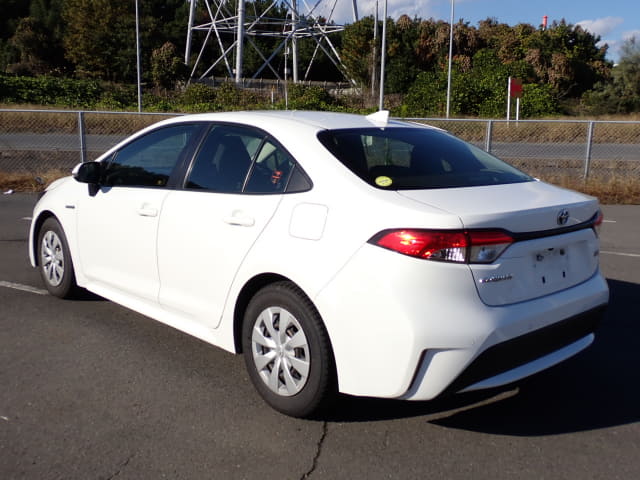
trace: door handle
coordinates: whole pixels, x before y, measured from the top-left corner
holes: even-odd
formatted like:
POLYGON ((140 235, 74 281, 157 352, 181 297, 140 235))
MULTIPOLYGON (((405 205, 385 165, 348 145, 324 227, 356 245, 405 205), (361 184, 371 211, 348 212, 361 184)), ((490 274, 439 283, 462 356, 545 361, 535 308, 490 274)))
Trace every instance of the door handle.
POLYGON ((255 219, 247 215, 240 211, 234 211, 231 215, 223 217, 223 221, 228 224, 238 226, 252 227, 255 223, 255 219))
POLYGON ((145 203, 137 210, 138 215, 146 217, 155 217, 159 214, 157 209, 152 207, 145 203))

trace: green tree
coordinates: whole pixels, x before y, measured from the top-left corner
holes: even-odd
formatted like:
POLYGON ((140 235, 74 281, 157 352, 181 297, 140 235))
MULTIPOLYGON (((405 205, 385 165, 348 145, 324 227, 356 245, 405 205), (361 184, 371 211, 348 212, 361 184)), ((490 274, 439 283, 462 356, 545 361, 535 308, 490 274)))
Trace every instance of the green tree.
MULTIPOLYGON (((494 49, 486 48, 477 52, 472 58, 473 68, 467 69, 462 60, 466 56, 461 56, 455 61, 452 77, 451 112, 456 115, 502 118, 506 112, 506 90, 509 76, 526 78, 529 67, 525 61, 515 61, 505 64, 494 49)), ((417 116, 444 116, 446 109, 447 72, 441 69, 435 72, 425 72, 420 74, 406 96, 400 113, 404 115, 417 116)), ((554 114, 557 110, 557 103, 551 93, 549 86, 532 84, 525 87, 521 105, 522 118, 554 114)))
POLYGON ((533 67, 537 83, 550 85, 558 99, 579 97, 586 91, 592 89, 596 83, 604 80, 610 75, 611 65, 605 57, 608 46, 598 47, 600 37, 594 35, 578 26, 571 25, 563 21, 555 22, 547 29, 540 29, 533 32, 522 40, 522 47, 525 52, 525 58, 533 67))
POLYGON ((22 75, 34 75, 47 73, 50 69, 47 59, 47 35, 44 27, 37 19, 30 17, 26 17, 21 19, 14 34, 9 41, 10 45, 18 52, 18 61, 8 66, 6 71, 22 75))
POLYGON ((32 75, 64 71, 66 65, 63 55, 61 25, 61 18, 62 0, 32 0, 30 4, 29 16, 21 18, 13 35, 9 40, 9 44, 14 48, 17 55, 14 63, 8 66, 8 72, 32 75))
POLYGON ((9 40, 14 34, 18 24, 22 18, 28 16, 29 12, 29 3, 22 0, 2 0, 0 3, 0 72, 5 71, 7 65, 19 61, 19 54, 9 42, 9 40))
POLYGON ((594 89, 583 96, 583 103, 587 112, 594 114, 616 114, 636 112, 640 111, 640 43, 636 37, 631 37, 625 41, 621 48, 620 62, 613 68, 610 81, 599 83, 594 89))
POLYGON ((387 26, 387 59, 385 87, 385 91, 391 93, 403 93, 407 91, 410 86, 415 80, 420 71, 417 65, 415 50, 415 45, 418 40, 418 28, 420 21, 417 19, 412 20, 406 15, 401 15, 395 23, 389 22, 387 26))
POLYGON ((151 73, 154 84, 158 87, 166 90, 173 89, 177 81, 186 75, 186 67, 182 59, 178 57, 176 48, 172 43, 166 42, 162 47, 153 50, 151 60, 151 73))
POLYGON ((636 101, 640 100, 640 41, 634 36, 625 41, 621 49, 621 55, 619 64, 615 70, 614 78, 622 84, 622 89, 625 96, 636 101))
MULTIPOLYGON (((346 26, 342 36, 342 47, 340 53, 342 61, 347 69, 349 76, 360 85, 365 86, 370 86, 373 62, 372 59, 373 52, 374 20, 372 16, 362 18, 358 21, 346 26)), ((393 22, 389 21, 388 26, 393 22)))
POLYGON ((122 0, 65 0, 62 16, 67 25, 63 38, 66 56, 76 67, 76 74, 81 77, 100 78, 109 80, 130 81, 135 77, 135 19, 131 11, 134 7, 133 2, 122 0))

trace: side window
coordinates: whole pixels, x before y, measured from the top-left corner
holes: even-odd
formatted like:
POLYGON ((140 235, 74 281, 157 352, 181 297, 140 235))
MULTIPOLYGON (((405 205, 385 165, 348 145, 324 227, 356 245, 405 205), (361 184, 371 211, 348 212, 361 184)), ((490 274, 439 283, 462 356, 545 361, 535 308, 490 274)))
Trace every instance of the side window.
POLYGON ((151 132, 126 145, 116 152, 105 168, 102 183, 107 186, 125 186, 164 187, 167 183, 172 172, 186 149, 193 134, 201 127, 197 125, 189 124, 165 127, 151 132))
POLYGON ((186 182, 186 189, 201 189, 225 193, 236 193, 242 190, 253 159, 262 142, 264 135, 259 132, 250 129, 232 126, 223 125, 214 127, 209 133, 196 157, 186 182))
POLYGON ((270 141, 266 140, 259 152, 252 171, 245 188, 245 192, 252 193, 274 193, 283 192, 287 184, 289 177, 293 170, 295 165, 294 161, 286 152, 270 141))

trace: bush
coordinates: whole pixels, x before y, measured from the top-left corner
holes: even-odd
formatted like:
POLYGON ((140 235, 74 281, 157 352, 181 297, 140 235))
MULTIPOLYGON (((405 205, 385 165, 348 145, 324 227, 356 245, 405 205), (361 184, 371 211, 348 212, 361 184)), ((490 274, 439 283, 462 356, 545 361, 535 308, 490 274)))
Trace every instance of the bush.
POLYGON ((45 105, 61 105, 86 108, 92 107, 100 100, 103 90, 99 82, 90 80, 77 80, 47 76, 31 77, 8 76, 0 74, 0 101, 7 103, 27 103, 45 105))
MULTIPOLYGON (((457 115, 491 118, 503 117, 506 113, 506 95, 509 76, 523 78, 527 78, 526 74, 528 66, 523 62, 514 62, 508 65, 503 65, 491 50, 481 50, 473 57, 474 69, 465 72, 457 62, 452 77, 450 114, 457 115)), ((406 96, 398 112, 404 116, 445 116, 446 110, 447 72, 424 72, 419 75, 406 96)), ((529 118, 551 115, 558 112, 558 104, 552 94, 551 85, 524 84, 521 102, 521 118, 529 118)))
POLYGON ((424 72, 419 74, 416 80, 405 97, 399 112, 393 112, 399 114, 404 117, 418 117, 443 116, 446 110, 446 78, 433 72, 424 72))
POLYGON ((527 84, 523 86, 523 95, 521 99, 521 118, 539 118, 558 113, 558 103, 553 94, 552 87, 547 84, 543 85, 535 84, 527 84))
POLYGON ((137 89, 135 85, 107 84, 104 87, 104 91, 99 100, 95 106, 96 110, 127 110, 137 105, 137 89))
POLYGON ((318 110, 322 111, 329 110, 334 111, 340 108, 338 103, 324 88, 317 86, 306 86, 302 84, 290 84, 288 87, 288 108, 294 110, 318 110))
POLYGON ((216 98, 216 92, 214 88, 201 83, 191 83, 186 89, 178 98, 177 101, 183 106, 191 107, 192 106, 199 106, 198 111, 203 111, 212 110, 215 104, 216 98))

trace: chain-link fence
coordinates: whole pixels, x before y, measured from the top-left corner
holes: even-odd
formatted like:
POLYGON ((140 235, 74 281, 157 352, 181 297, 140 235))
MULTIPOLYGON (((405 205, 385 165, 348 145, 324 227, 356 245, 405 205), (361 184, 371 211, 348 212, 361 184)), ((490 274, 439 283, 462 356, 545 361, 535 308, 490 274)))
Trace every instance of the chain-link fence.
MULTIPOLYGON (((640 177, 640 122, 606 121, 511 121, 501 120, 415 119, 407 120, 434 125, 444 129, 494 154, 534 176, 586 178, 640 177)), ((70 169, 80 161, 91 160, 135 131, 172 115, 143 113, 13 110, 0 110, 0 171, 40 173, 54 169, 70 169)))
POLYGON ((161 120, 176 115, 147 113, 62 111, 11 110, 3 109, 0 113, 0 172, 19 172, 39 174, 49 170, 69 170, 79 162, 92 160, 134 132, 161 120))
POLYGON ((640 178, 640 122, 622 121, 588 121, 540 120, 512 121, 500 120, 406 119, 440 127, 476 145, 534 176, 552 177, 595 178, 609 179, 615 176, 640 178))

